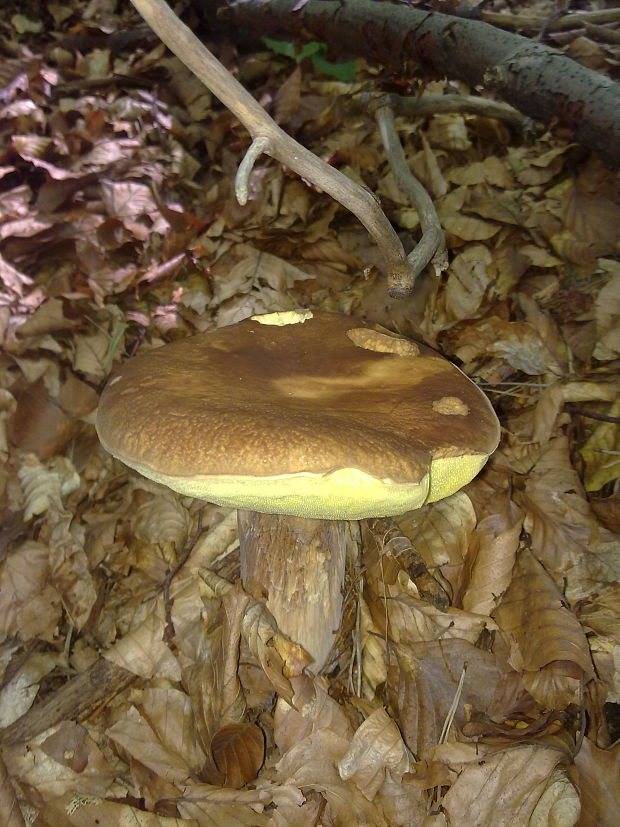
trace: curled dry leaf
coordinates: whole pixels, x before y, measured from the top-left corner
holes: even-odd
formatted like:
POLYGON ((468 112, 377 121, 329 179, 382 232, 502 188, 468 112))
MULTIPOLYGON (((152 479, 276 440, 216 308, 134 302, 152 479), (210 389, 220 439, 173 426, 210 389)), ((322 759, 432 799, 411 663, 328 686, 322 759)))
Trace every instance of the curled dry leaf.
POLYGON ((574 785, 568 777, 565 771, 556 769, 553 774, 544 792, 533 811, 527 827, 554 827, 560 825, 567 827, 571 827, 579 821, 581 812, 581 806, 578 792, 574 785))
MULTIPOLYGON (((600 422, 594 429, 585 444, 581 449, 581 453, 586 463, 585 478, 585 487, 587 491, 598 491, 607 483, 620 477, 620 428, 617 423, 607 422, 600 422)), ((616 399, 614 403, 606 409, 606 415, 618 418, 620 414, 620 399, 616 399)))
POLYGON ((164 489, 164 493, 158 494, 150 498, 136 509, 132 522, 136 536, 149 543, 172 544, 179 554, 187 542, 190 524, 189 512, 180 502, 180 498, 164 489))
POLYGON ((605 583, 620 579, 620 548, 616 535, 601 527, 587 502, 581 481, 570 461, 568 439, 563 435, 553 439, 543 448, 539 458, 531 470, 523 492, 515 495, 516 500, 525 512, 524 529, 530 533, 533 552, 557 582, 564 582, 564 592, 571 601, 585 597, 605 583))
MULTIPOLYGON (((237 515, 234 509, 226 510, 222 516, 219 509, 211 513, 209 530, 203 533, 197 540, 192 549, 186 566, 207 570, 218 558, 226 556, 238 543, 237 528, 237 515)), ((209 515, 207 510, 207 520, 209 515)))
MULTIPOLYGON (((130 706, 125 715, 106 731, 106 735, 121 746, 126 753, 151 770, 156 776, 181 789, 187 785, 198 768, 190 766, 188 762, 192 753, 178 753, 175 745, 165 743, 157 730, 135 706, 130 706)), ((179 721, 184 732, 188 730, 183 721, 179 721)))
POLYGON ((49 549, 50 565, 50 581, 62 598, 63 604, 73 625, 80 630, 88 620, 97 597, 97 591, 84 548, 84 533, 81 528, 73 525, 71 515, 51 505, 46 516, 46 525, 42 536, 46 537, 49 549))
POLYGON ((618 744, 607 750, 599 749, 587 736, 583 741, 581 748, 575 759, 575 763, 578 771, 582 806, 582 815, 579 823, 584 827, 616 827, 620 820, 620 799, 618 795, 618 789, 620 778, 620 748, 618 744))
POLYGON ((39 381, 29 385, 17 398, 17 407, 14 415, 11 419, 11 439, 20 450, 34 454, 41 460, 45 460, 63 451, 74 432, 73 422, 50 396, 46 390, 43 381, 39 381))
POLYGON ((440 566, 459 567, 466 557, 470 538, 476 526, 476 514, 470 499, 464 491, 459 491, 447 498, 407 513, 395 519, 399 527, 410 540, 430 570, 440 566))
POLYGON ((358 596, 360 617, 359 633, 362 652, 362 662, 357 664, 357 668, 362 670, 362 693, 365 698, 374 698, 378 687, 384 683, 387 677, 386 646, 386 640, 373 620, 367 604, 363 597, 358 596))
POLYGON ((169 687, 146 687, 139 696, 139 708, 162 744, 175 753, 184 757, 188 765, 197 771, 202 767, 205 757, 198 741, 195 722, 190 698, 184 691, 169 687))
POLYGON ((111 318, 108 326, 109 330, 99 330, 93 334, 76 337, 73 359, 73 367, 77 372, 82 374, 89 380, 97 382, 107 377, 111 371, 115 353, 124 351, 124 336, 125 326, 118 316, 111 318))
POLYGON ((419 595, 438 608, 447 609, 450 601, 444 589, 429 571, 422 557, 409 539, 400 529, 394 520, 387 518, 374 518, 362 522, 361 526, 364 551, 364 564, 368 570, 378 575, 380 573, 382 579, 392 583, 401 569, 406 570, 418 589, 419 595))
POLYGON ((467 577, 461 602, 462 607, 467 611, 483 615, 490 614, 510 583, 511 575, 516 556, 523 520, 523 512, 514 503, 507 492, 501 492, 488 503, 490 513, 478 523, 466 561, 467 577))
POLYGON ((56 636, 56 629, 62 613, 61 598, 57 591, 50 583, 50 564, 47 546, 42 543, 29 540, 13 550, 7 557, 0 572, 0 633, 3 639, 15 638, 26 641, 38 638, 52 643, 56 636))
POLYGON ((24 519, 27 521, 45 512, 54 504, 62 509, 62 498, 76 490, 80 484, 80 478, 70 460, 65 457, 56 457, 44 465, 32 454, 28 454, 23 457, 21 466, 18 471, 18 475, 24 496, 24 519))
POLYGON ((476 314, 490 286, 492 277, 491 266, 493 259, 491 253, 485 245, 473 244, 468 246, 454 257, 449 268, 445 295, 446 311, 453 320, 459 320, 471 317, 476 314))
POLYGON ((493 654, 463 640, 454 639, 445 641, 438 640, 416 645, 391 645, 387 686, 390 705, 396 712, 399 725, 408 748, 420 759, 424 759, 439 742, 444 724, 456 697, 458 701, 454 716, 455 727, 462 727, 467 720, 466 710, 481 713, 488 709, 501 676, 493 654), (459 684, 464 667, 466 671, 460 693, 459 684))
POLYGON ((251 723, 236 723, 222 726, 214 733, 211 743, 211 751, 214 762, 223 778, 223 785, 227 787, 240 788, 257 776, 264 760, 265 746, 264 734, 258 725, 251 723))
POLYGON ((156 674, 174 681, 181 681, 181 672, 179 664, 171 650, 164 642, 165 616, 163 598, 148 600, 134 619, 134 627, 121 638, 105 653, 105 657, 117 665, 149 680, 156 674))
MULTIPOLYGON (((268 678, 279 695, 289 702, 292 702, 293 691, 289 678, 302 674, 304 668, 311 662, 311 658, 300 645, 292 642, 278 630, 273 617, 261 603, 250 600, 241 622, 241 632, 252 654, 256 657, 268 678)), ((224 594, 233 587, 230 583, 208 569, 200 571, 201 578, 215 594, 224 594)))
POLYGON ((125 804, 96 797, 72 792, 50 802, 46 809, 46 818, 56 819, 55 823, 75 827, 142 827, 200 827, 199 822, 193 819, 168 817, 125 804))
POLYGON ((523 548, 519 553, 512 581, 494 615, 510 646, 509 662, 516 671, 521 673, 524 684, 532 696, 540 703, 549 708, 561 709, 579 700, 579 692, 583 683, 592 677, 593 669, 587 641, 585 634, 575 615, 566 607, 561 593, 543 567, 528 550, 523 548))
POLYGON ((34 652, 26 659, 13 674, 4 675, 2 687, 0 689, 0 728, 5 728, 18 719, 31 707, 39 691, 39 682, 55 668, 57 659, 50 653, 34 652))
POLYGON ((293 745, 285 754, 276 766, 278 777, 282 782, 295 785, 305 791, 316 789, 327 802, 323 818, 331 818, 335 824, 371 824, 377 827, 387 827, 387 822, 377 806, 369 800, 352 780, 344 782, 338 771, 338 763, 346 752, 350 738, 345 738, 329 729, 318 726, 313 732, 293 745))
POLYGON ((19 784, 32 786, 40 790, 42 795, 54 799, 69 792, 104 797, 113 785, 116 771, 95 741, 84 728, 72 722, 64 721, 50 733, 49 729, 26 744, 18 743, 4 748, 4 755, 13 777, 19 784))
POLYGON ((338 770, 342 780, 352 779, 368 800, 372 801, 389 774, 399 782, 410 767, 410 755, 402 739, 399 729, 383 708, 373 712, 357 729, 345 754, 338 763, 338 770))
POLYGON ((368 602, 374 621, 383 635, 387 634, 393 642, 407 645, 435 640, 440 637, 444 640, 451 639, 460 639, 475 643, 484 631, 492 631, 498 627, 490 617, 460 610, 452 607, 444 611, 429 604, 417 596, 417 588, 402 570, 396 582, 384 590, 384 584, 380 584, 380 594, 368 595, 368 602))
POLYGON ((513 827, 517 825, 527 825, 536 806, 547 785, 550 774, 561 759, 561 754, 555 750, 526 744, 520 748, 484 755, 476 745, 459 745, 468 748, 469 757, 463 762, 463 749, 453 762, 450 758, 452 745, 446 745, 435 750, 435 755, 445 761, 454 770, 458 771, 458 776, 440 803, 448 815, 450 824, 474 824, 480 827, 513 827))

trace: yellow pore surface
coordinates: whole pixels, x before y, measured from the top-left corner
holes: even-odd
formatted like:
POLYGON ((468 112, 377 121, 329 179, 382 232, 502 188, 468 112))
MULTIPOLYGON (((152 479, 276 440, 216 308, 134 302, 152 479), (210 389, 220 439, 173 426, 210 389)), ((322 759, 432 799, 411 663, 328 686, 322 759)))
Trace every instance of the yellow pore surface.
POLYGON ((366 518, 396 515, 446 497, 458 490, 475 476, 486 462, 486 455, 468 455, 459 457, 438 458, 432 462, 430 472, 417 484, 398 483, 375 478, 357 469, 351 468, 338 469, 325 475, 305 474, 284 475, 276 477, 222 476, 187 478, 164 476, 138 464, 128 463, 140 473, 184 495, 200 498, 219 505, 266 513, 281 514, 317 519, 357 520, 366 518))

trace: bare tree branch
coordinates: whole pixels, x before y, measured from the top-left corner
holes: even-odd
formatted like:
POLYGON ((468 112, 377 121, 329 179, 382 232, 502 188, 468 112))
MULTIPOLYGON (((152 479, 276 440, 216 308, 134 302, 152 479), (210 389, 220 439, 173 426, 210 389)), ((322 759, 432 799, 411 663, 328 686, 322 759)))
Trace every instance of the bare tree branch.
POLYGON ((405 96, 390 94, 387 98, 397 114, 413 117, 438 113, 467 113, 500 120, 521 130, 525 130, 531 122, 513 107, 503 102, 477 96, 451 94, 445 95, 425 95, 421 97, 405 96))
POLYGON ((238 190, 243 198, 244 185, 259 150, 276 159, 324 191, 356 215, 375 240, 385 258, 387 267, 388 289, 392 296, 409 294, 413 286, 414 273, 406 257, 400 240, 382 210, 378 200, 372 193, 323 161, 284 132, 269 116, 252 96, 203 45, 188 27, 184 25, 163 0, 131 0, 134 6, 167 46, 222 102, 247 128, 255 142, 259 139, 265 139, 252 145, 249 155, 237 179, 238 190))
POLYGON ((392 172, 397 182, 410 199, 418 214, 423 235, 420 241, 408 257, 416 276, 433 260, 435 269, 438 275, 448 267, 447 251, 445 245, 445 236, 431 197, 421 183, 411 172, 396 130, 393 113, 388 101, 380 100, 373 106, 382 140, 392 172))
MULTIPOLYGON (((461 80, 473 87, 482 85, 534 120, 560 127, 568 138, 593 148, 611 167, 620 167, 620 84, 579 64, 567 55, 555 49, 480 21, 432 12, 414 7, 370 0, 311 0, 294 10, 298 0, 239 0, 222 11, 220 19, 227 28, 303 42, 314 40, 325 42, 341 57, 362 56, 369 62, 392 68, 400 74, 428 72, 461 80)), ((577 14, 567 16, 571 22, 602 22, 603 18, 577 14)), ((213 12, 218 0, 194 0, 203 10, 213 12)), ((539 19, 535 31, 539 32, 544 20, 539 19)))

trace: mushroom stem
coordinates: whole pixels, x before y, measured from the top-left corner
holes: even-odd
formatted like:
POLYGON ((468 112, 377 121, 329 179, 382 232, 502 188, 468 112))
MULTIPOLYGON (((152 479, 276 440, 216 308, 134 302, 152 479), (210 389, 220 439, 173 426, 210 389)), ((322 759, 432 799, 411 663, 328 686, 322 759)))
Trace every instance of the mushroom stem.
POLYGON ((309 668, 317 674, 325 665, 341 623, 347 536, 345 521, 312 519, 239 510, 238 519, 241 559, 241 575, 244 588, 265 604, 274 617, 281 631, 304 648, 314 659, 309 668))

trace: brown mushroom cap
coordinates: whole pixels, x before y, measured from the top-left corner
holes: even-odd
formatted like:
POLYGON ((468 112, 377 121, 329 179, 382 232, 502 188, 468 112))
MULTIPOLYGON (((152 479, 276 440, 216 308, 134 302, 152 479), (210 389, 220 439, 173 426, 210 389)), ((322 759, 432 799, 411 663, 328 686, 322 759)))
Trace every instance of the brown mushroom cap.
POLYGON ((293 311, 256 317, 150 351, 126 362, 103 390, 96 426, 102 443, 109 452, 145 475, 181 492, 220 504, 266 512, 332 519, 355 519, 396 514, 451 494, 475 476, 499 442, 499 423, 487 398, 460 370, 429 348, 352 317, 328 312, 293 311))

